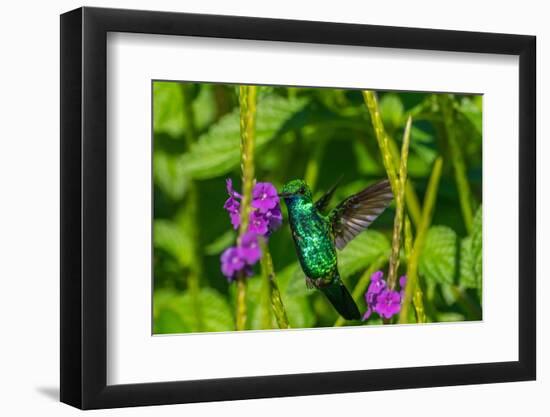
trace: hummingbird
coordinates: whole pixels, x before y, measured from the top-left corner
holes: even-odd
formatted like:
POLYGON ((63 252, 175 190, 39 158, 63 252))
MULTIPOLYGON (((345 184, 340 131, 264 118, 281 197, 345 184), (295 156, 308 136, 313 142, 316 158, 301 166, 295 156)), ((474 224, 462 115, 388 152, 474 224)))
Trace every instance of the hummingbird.
POLYGON ((327 298, 341 316, 348 320, 356 320, 362 318, 358 307, 340 277, 337 264, 337 249, 341 250, 355 237, 364 230, 380 215, 393 199, 391 188, 388 180, 382 180, 345 199, 326 214, 324 213, 339 183, 332 187, 318 200, 314 202, 310 188, 304 180, 296 179, 284 184, 279 196, 283 198, 288 209, 290 227, 300 265, 306 277, 306 287, 319 289, 327 298))

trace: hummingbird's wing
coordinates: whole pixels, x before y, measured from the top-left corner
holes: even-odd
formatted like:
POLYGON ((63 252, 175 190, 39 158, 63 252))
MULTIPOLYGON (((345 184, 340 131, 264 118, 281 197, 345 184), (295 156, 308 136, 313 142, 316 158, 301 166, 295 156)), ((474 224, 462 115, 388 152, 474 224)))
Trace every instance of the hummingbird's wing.
POLYGON ((345 247, 347 243, 364 230, 380 215, 393 199, 391 188, 388 180, 383 180, 372 185, 360 192, 347 198, 330 212, 329 217, 336 247, 341 250, 345 247))
POLYGON ((327 207, 334 193, 337 188, 343 177, 344 176, 340 176, 340 177, 332 187, 322 196, 315 202, 315 207, 318 211, 323 212, 327 207))

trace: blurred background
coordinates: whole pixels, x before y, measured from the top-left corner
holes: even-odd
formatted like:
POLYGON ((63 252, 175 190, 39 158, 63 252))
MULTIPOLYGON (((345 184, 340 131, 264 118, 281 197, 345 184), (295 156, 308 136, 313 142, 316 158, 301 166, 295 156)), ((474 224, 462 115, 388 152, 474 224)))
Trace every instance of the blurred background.
MULTIPOLYGON (((154 333, 174 333, 235 330, 235 291, 220 271, 220 253, 235 242, 236 236, 223 205, 227 197, 225 179, 231 178, 236 189, 240 190, 240 145, 238 85, 154 81, 153 87, 154 155, 154 297, 153 301, 154 333)), ((428 321, 481 320, 481 247, 476 249, 472 241, 481 241, 482 165, 482 96, 377 91, 381 116, 395 149, 399 150, 407 115, 413 116, 408 172, 414 195, 421 204, 434 161, 440 155, 443 159, 443 170, 431 226, 419 263, 419 277, 428 321), (461 197, 470 207, 470 218, 461 208, 461 197), (457 169, 462 172, 462 184, 457 186, 457 169)), ((386 176, 371 121, 360 90, 274 87, 262 86, 258 91, 255 165, 257 181, 271 181, 278 189, 290 179, 304 178, 318 197, 343 176, 333 199, 332 205, 386 176)), ((333 326, 339 317, 320 292, 307 290, 297 260, 287 221, 286 206, 282 203, 284 224, 269 240, 276 276, 291 327, 296 328, 333 326)), ((350 292, 364 272, 376 262, 386 272, 395 210, 392 204, 374 224, 339 253, 339 270, 350 292)), ((248 279, 247 304, 249 329, 261 329, 260 308, 261 278, 257 274, 248 279)), ((381 324, 379 316, 373 315, 364 325, 381 324)), ((408 207, 414 230, 418 220, 415 212, 408 207)))

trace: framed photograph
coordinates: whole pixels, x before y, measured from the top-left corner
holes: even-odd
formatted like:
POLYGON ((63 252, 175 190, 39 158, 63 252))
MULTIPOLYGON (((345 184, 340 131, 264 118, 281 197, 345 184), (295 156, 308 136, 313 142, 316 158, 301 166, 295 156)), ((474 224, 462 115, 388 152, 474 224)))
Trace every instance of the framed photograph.
POLYGON ((535 259, 536 238, 535 37, 530 36, 226 16, 92 8, 85 7, 61 15, 61 401, 85 409, 533 380, 536 374, 535 259))

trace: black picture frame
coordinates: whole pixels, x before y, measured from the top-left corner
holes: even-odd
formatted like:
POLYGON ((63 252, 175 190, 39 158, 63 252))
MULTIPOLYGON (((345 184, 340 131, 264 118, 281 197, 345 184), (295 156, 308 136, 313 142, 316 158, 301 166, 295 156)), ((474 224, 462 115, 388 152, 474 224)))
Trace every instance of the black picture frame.
POLYGON ((536 38, 532 36, 303 21, 162 12, 91 8, 85 7, 61 15, 61 324, 61 401, 79 408, 86 409, 290 396, 532 380, 536 378, 536 115, 536 38), (265 376, 107 386, 106 249, 107 245, 106 40, 108 32, 123 32, 326 44, 519 55, 519 294, 519 361, 507 362, 265 376))

